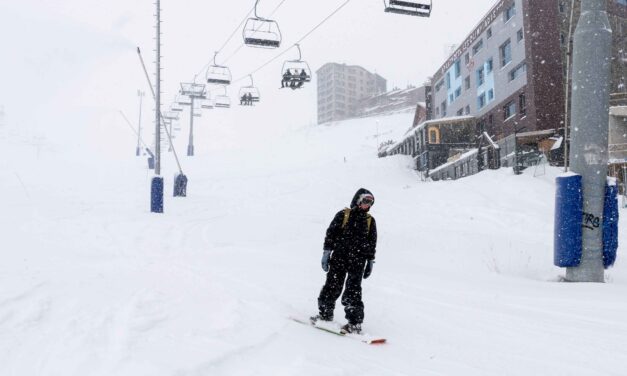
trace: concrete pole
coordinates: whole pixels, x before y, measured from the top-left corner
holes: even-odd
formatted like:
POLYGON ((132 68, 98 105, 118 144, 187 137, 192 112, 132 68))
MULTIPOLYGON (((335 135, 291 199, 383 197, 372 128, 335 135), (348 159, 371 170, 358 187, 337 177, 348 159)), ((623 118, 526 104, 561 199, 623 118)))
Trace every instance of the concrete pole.
POLYGON ((583 196, 582 253, 580 266, 567 268, 565 280, 575 282, 604 282, 602 231, 604 200, 607 174, 608 152, 609 93, 612 32, 606 12, 606 0, 581 0, 581 14, 574 34, 572 76, 571 121, 571 147, 569 156, 571 171, 582 176, 583 196))
POLYGON ((194 95, 190 95, 191 102, 190 109, 190 124, 189 137, 187 155, 189 156, 193 156, 194 154, 193 137, 193 132, 194 110, 194 95))
POLYGON ((160 128, 161 124, 160 109, 160 93, 161 95, 160 85, 161 81, 160 74, 161 69, 160 64, 160 34, 161 36, 160 27, 160 0, 156 0, 156 66, 155 99, 156 103, 155 108, 155 174, 160 175, 161 168, 160 157, 160 128))

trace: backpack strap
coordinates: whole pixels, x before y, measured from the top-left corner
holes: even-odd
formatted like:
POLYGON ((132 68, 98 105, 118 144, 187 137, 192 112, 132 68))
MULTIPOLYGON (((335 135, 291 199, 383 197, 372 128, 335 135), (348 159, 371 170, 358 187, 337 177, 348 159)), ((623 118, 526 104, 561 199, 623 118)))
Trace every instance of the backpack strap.
MULTIPOLYGON (((344 216, 343 218, 342 225, 342 229, 344 229, 345 228, 350 216, 351 209, 349 208, 344 208, 343 211, 344 216)), ((367 212, 367 232, 369 233, 371 226, 372 219, 371 215, 367 212)))

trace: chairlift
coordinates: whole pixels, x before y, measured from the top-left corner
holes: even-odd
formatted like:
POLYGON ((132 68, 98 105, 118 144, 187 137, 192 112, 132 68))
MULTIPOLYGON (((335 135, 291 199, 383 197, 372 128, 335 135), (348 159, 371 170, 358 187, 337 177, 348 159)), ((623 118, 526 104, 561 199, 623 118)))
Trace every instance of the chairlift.
POLYGON ((277 48, 280 46, 282 39, 280 30, 277 22, 273 20, 262 18, 257 15, 257 6, 260 0, 257 0, 254 9, 255 17, 248 18, 248 19, 243 29, 243 34, 244 42, 247 46, 263 48, 277 48))
POLYGON ((175 110, 171 110, 169 111, 165 111, 163 114, 164 119, 170 121, 175 121, 179 120, 180 115, 179 112, 173 111, 175 110))
POLYGON ((397 0, 384 0, 385 12, 407 15, 425 17, 429 17, 431 12, 432 6, 432 1, 424 1, 426 0, 419 1, 397 0))
POLYGON ((213 62, 213 64, 209 66, 206 72, 206 77, 207 83, 211 84, 220 85, 229 85, 231 82, 231 73, 228 67, 216 64, 216 57, 219 52, 215 52, 213 62))
POLYGON ((284 62, 282 69, 282 75, 281 88, 286 87, 294 89, 302 88, 305 82, 311 82, 311 70, 307 62, 302 60, 301 50, 299 44, 295 44, 298 50, 299 58, 295 60, 288 60, 284 62))
POLYGON ((258 88, 254 86, 253 78, 250 74, 249 76, 251 83, 250 85, 241 87, 239 93, 240 105, 247 106, 252 106, 255 102, 259 102, 260 98, 260 94, 258 88))
POLYGON ((170 111, 178 112, 182 112, 184 110, 182 106, 178 104, 178 100, 177 103, 173 103, 170 107, 170 111))
POLYGON ((224 89, 224 94, 216 95, 214 99, 214 106, 217 108, 230 108, 231 102, 230 98, 227 94, 227 91, 226 86, 222 86, 224 89))
POLYGON ((213 109, 214 107, 213 103, 209 100, 208 100, 201 102, 201 109, 213 109))

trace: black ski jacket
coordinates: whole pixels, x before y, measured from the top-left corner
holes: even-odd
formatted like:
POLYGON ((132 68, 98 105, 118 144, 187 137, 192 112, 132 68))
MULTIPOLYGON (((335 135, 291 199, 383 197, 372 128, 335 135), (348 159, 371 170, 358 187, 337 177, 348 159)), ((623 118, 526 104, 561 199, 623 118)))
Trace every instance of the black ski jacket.
POLYGON ((342 226, 344 219, 344 210, 339 211, 334 217, 330 225, 327 230, 323 250, 333 250, 332 259, 352 263, 354 262, 361 263, 367 260, 374 260, 376 251, 377 234, 376 221, 372 216, 369 230, 367 223, 368 213, 357 206, 357 201, 360 195, 366 193, 372 194, 367 190, 361 187, 355 194, 351 202, 349 218, 345 226, 342 226))

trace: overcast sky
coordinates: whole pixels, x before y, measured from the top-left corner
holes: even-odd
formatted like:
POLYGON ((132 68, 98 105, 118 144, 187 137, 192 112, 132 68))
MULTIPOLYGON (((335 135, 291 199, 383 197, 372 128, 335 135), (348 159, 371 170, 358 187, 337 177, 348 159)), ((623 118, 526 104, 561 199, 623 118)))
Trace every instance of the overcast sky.
MULTIPOLYGON (((72 105, 136 111, 136 89, 148 90, 135 50, 136 45, 141 47, 150 72, 154 73, 154 5, 153 1, 101 0, 16 0, 0 2, 0 38, 3 48, 3 57, 0 62, 0 104, 5 106, 8 118, 17 121, 24 115, 68 108, 72 105)), ((441 65, 446 57, 447 46, 461 42, 496 0, 434 0, 431 18, 411 17, 384 13, 382 0, 352 0, 334 16, 301 43, 304 58, 314 71, 328 61, 360 65, 385 77, 390 90, 393 86, 419 85, 441 65)), ((190 81, 198 73, 204 77, 202 70, 255 3, 251 0, 162 0, 162 68, 164 102, 169 103, 176 93, 180 81, 190 81)), ((286 0, 271 17, 279 22, 283 35, 283 44, 280 51, 241 47, 242 41, 241 30, 237 30, 234 37, 224 48, 218 58, 219 64, 229 57, 227 63, 235 79, 243 77, 297 41, 341 4, 344 0, 286 0)), ((315 119, 315 83, 284 100, 286 94, 279 92, 282 60, 297 58, 297 51, 292 49, 256 74, 254 79, 268 108, 278 109, 283 105, 299 108, 305 119, 315 119)), ((282 0, 260 0, 259 16, 268 16, 282 0)), ((239 86, 248 83, 244 81, 232 86, 230 94, 235 97, 239 86)))

